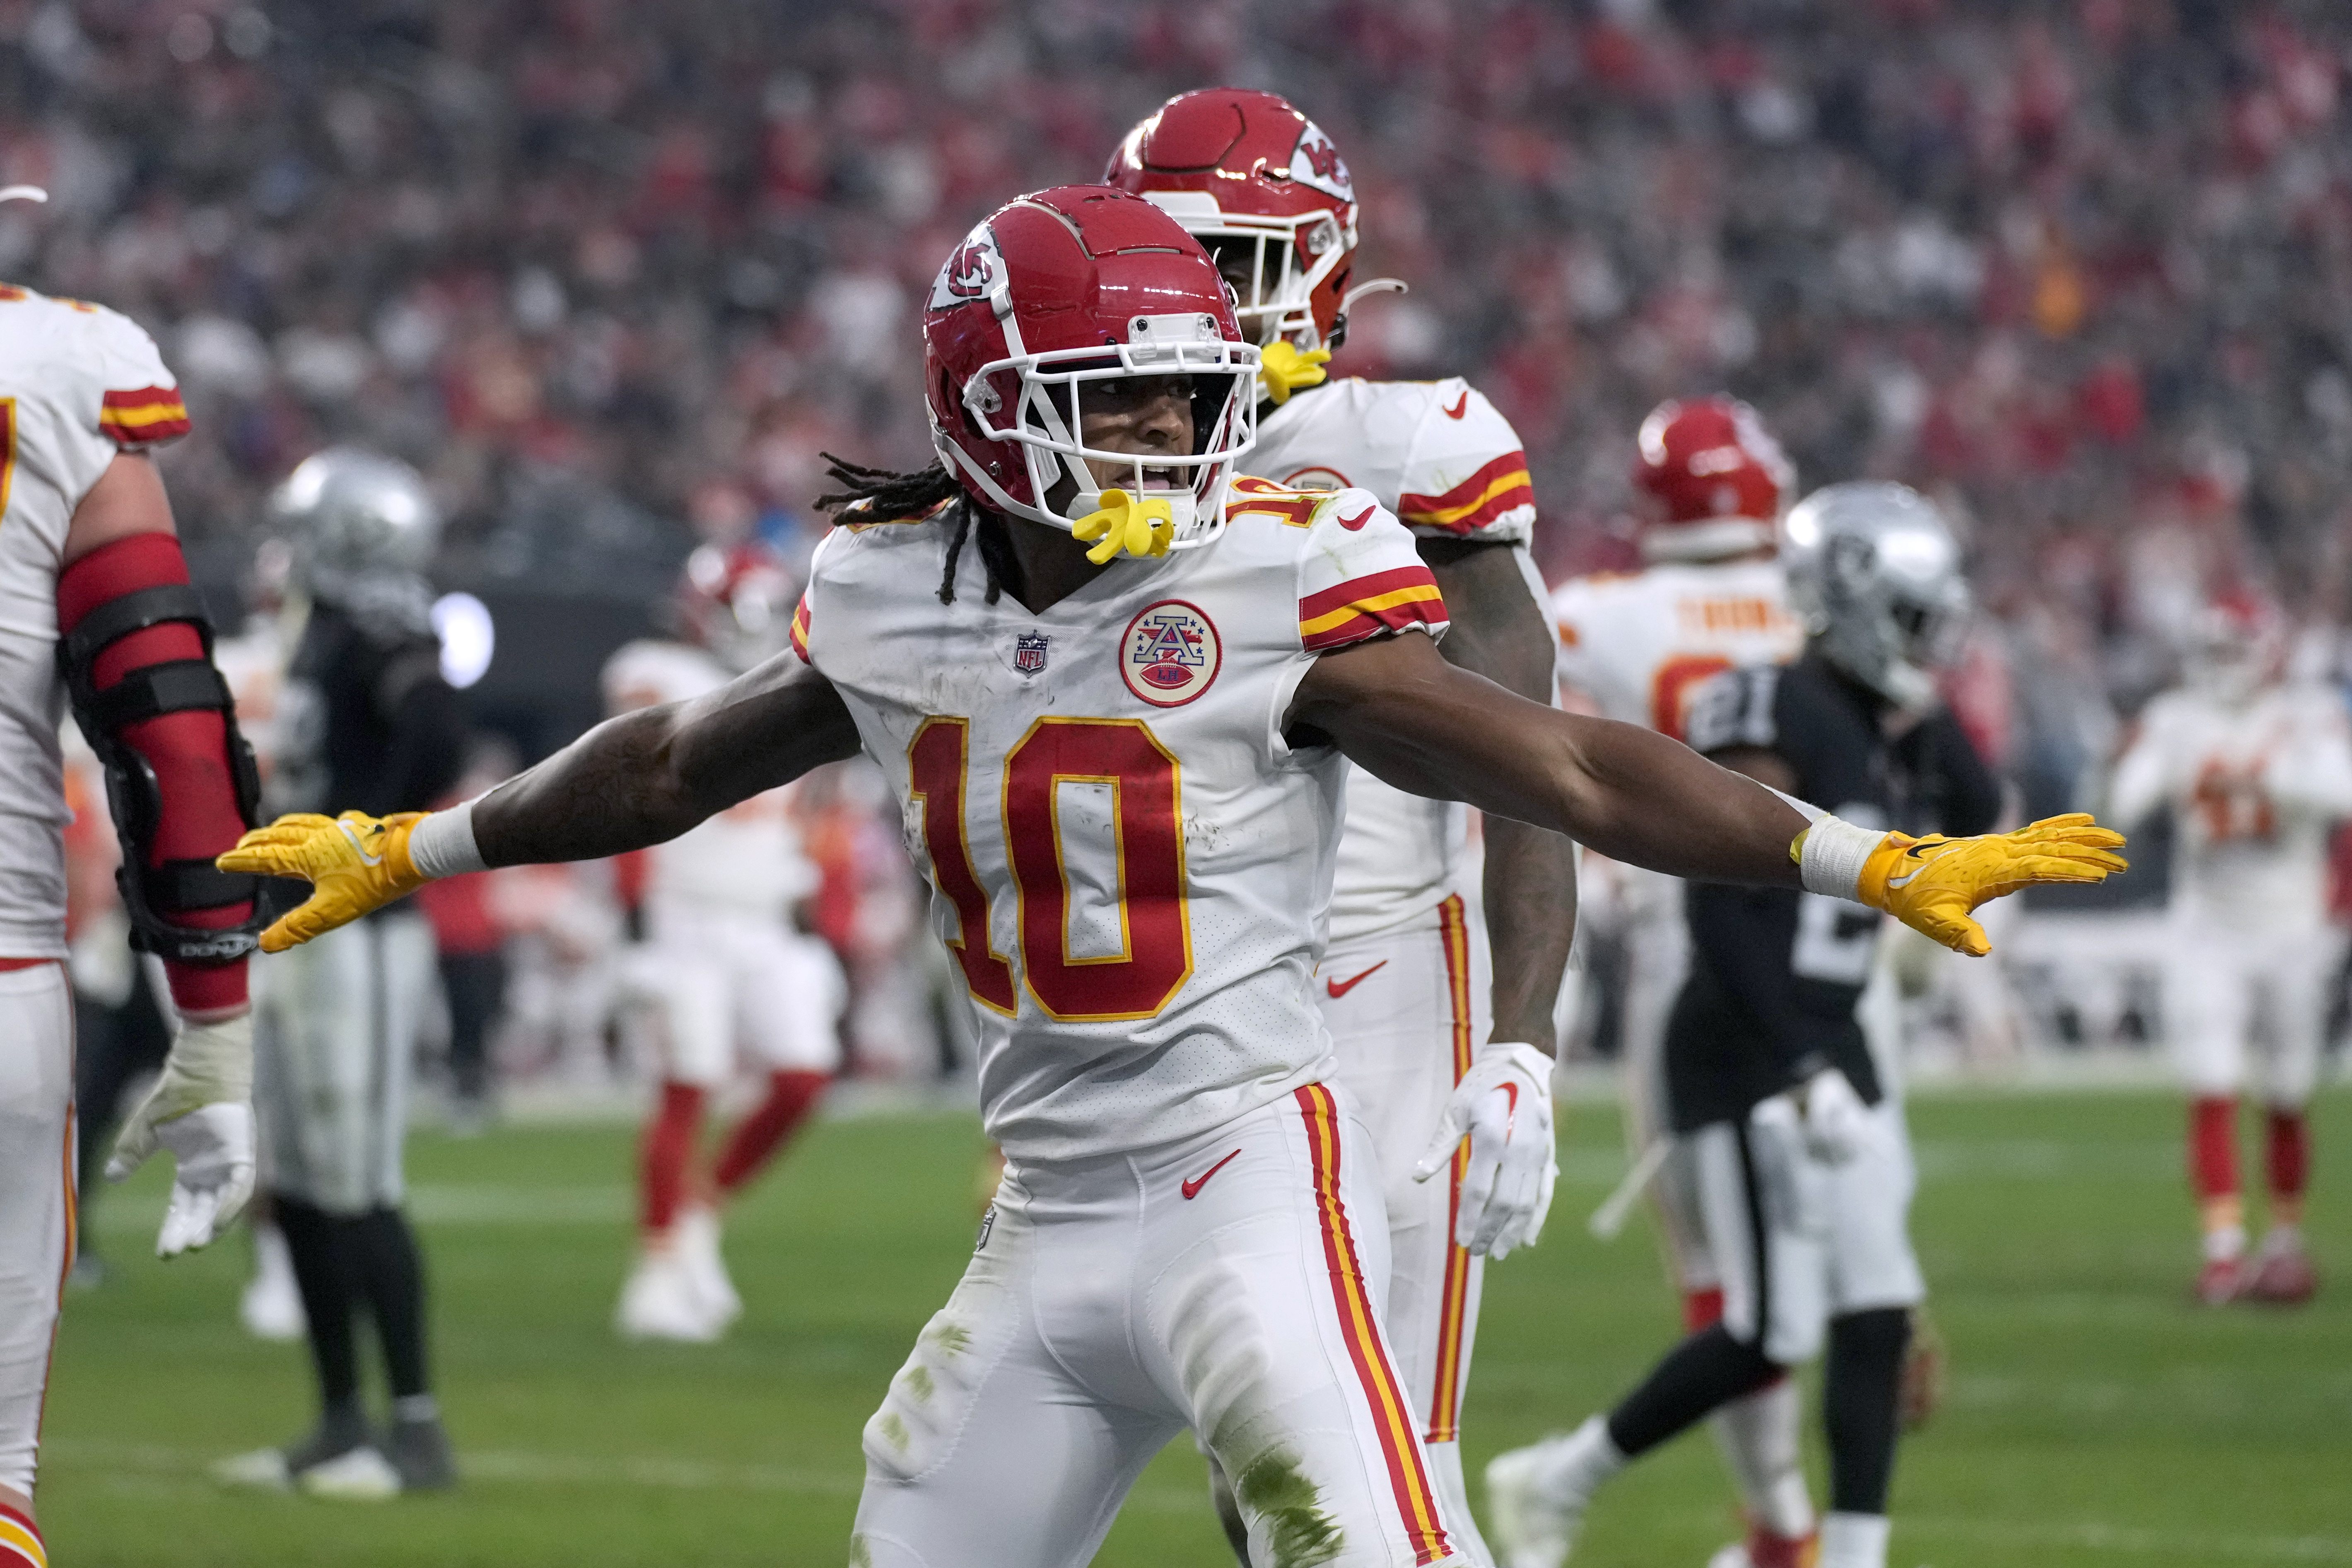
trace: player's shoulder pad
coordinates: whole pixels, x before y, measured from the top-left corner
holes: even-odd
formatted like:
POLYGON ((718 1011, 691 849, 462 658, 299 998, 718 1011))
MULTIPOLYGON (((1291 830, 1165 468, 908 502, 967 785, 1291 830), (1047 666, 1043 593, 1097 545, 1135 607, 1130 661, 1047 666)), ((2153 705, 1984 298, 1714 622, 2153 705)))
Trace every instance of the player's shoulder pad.
POLYGON ((1778 710, 1783 666, 1765 665, 1727 669, 1697 684, 1690 693, 1685 725, 1685 740, 1692 749, 1704 754, 1738 747, 1776 749, 1780 739, 1778 710))
POLYGON ((151 335, 131 319, 105 307, 66 300, 73 309, 87 314, 89 334, 101 374, 98 429, 125 450, 145 449, 174 440, 189 433, 191 420, 175 379, 151 335))
POLYGON ((1308 503, 1303 534, 1297 536, 1298 635, 1307 651, 1320 652, 1389 633, 1415 627, 1441 637, 1448 621, 1443 597, 1412 533, 1367 490, 1352 489, 1305 493, 1298 499, 1308 503))

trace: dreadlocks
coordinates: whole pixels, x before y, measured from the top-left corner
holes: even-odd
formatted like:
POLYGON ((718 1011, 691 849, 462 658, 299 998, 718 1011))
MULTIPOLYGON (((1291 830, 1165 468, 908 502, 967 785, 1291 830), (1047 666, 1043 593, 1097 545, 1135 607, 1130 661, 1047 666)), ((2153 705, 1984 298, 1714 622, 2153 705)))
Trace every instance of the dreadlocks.
MULTIPOLYGON (((909 473, 864 467, 824 451, 828 476, 844 489, 817 498, 816 508, 837 515, 854 510, 877 521, 923 518, 945 502, 954 504, 955 517, 938 598, 944 605, 954 603, 956 570, 978 509, 964 496, 958 479, 936 460, 924 470, 909 473)), ((983 517, 978 541, 987 579, 986 603, 993 606, 1001 596, 1003 580, 1015 574, 1001 523, 990 513, 983 517)))

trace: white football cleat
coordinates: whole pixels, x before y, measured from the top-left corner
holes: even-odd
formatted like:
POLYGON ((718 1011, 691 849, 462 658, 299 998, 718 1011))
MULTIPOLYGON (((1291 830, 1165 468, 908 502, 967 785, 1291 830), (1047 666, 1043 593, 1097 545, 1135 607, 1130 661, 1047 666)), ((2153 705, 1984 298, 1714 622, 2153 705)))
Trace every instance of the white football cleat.
POLYGON ((208 1471, 215 1481, 224 1486, 239 1489, 286 1491, 291 1487, 291 1475, 284 1451, 278 1448, 265 1448, 230 1457, 214 1464, 208 1471))
POLYGON ((678 1250, 673 1247, 644 1250, 625 1286, 615 1313, 615 1329, 624 1339, 656 1340, 690 1343, 709 1343, 719 1339, 725 1324, 705 1301, 678 1250))
POLYGON ((721 1331, 740 1317, 744 1306, 726 1268, 720 1247, 720 1228, 718 1216, 712 1209, 697 1205, 682 1208, 672 1229, 674 1244, 697 1296, 716 1324, 721 1331))
POLYGON ((248 1334, 270 1342, 292 1342, 301 1340, 307 1332, 307 1319, 283 1234, 273 1225, 254 1226, 256 1272, 240 1297, 239 1319, 248 1334))
POLYGON ((296 1479, 297 1487, 307 1495, 332 1500, 357 1501, 383 1501, 397 1496, 403 1489, 398 1472, 373 1445, 364 1445, 301 1471, 296 1479))
POLYGON ((1596 1415, 1573 1433, 1498 1455, 1485 1470, 1491 1530, 1502 1568, 1560 1568, 1570 1556, 1584 1514, 1600 1485, 1626 1463, 1609 1438, 1603 1419, 1596 1415))

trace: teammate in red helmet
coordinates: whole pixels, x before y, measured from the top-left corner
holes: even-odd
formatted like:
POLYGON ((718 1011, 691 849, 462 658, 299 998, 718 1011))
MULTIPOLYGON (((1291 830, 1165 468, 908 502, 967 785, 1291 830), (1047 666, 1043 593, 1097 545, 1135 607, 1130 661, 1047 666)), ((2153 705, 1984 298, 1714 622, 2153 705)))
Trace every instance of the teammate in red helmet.
MULTIPOLYGON (((1353 769, 1317 1002, 1334 1037, 1339 1076, 1363 1106, 1386 1180, 1392 1268, 1386 1328, 1435 1473, 1474 1554, 1457 1441, 1486 1262, 1537 1239, 1549 1176, 1523 1187, 1532 1206, 1511 1213, 1489 1203, 1486 1231, 1465 1222, 1464 1184, 1517 1186, 1481 1169, 1422 1169, 1459 1083, 1507 1072, 1539 1103, 1550 1081, 1554 1005, 1573 931, 1574 849, 1566 839, 1498 816, 1486 819, 1482 911, 1465 907, 1466 810, 1415 796, 1353 769)), ((1406 524, 1449 609, 1446 658, 1538 703, 1553 700, 1552 641, 1528 548, 1537 510, 1527 459, 1511 424, 1466 381, 1328 380, 1324 365, 1344 336, 1360 225, 1352 175, 1330 139, 1297 108, 1271 92, 1213 88, 1173 98, 1123 139, 1106 179, 1160 205, 1212 251, 1236 293, 1242 327, 1261 347, 1257 443, 1249 471, 1301 489, 1363 489, 1406 524)), ((1213 1474, 1221 1512, 1238 1554, 1241 1522, 1225 1476, 1213 1474)))

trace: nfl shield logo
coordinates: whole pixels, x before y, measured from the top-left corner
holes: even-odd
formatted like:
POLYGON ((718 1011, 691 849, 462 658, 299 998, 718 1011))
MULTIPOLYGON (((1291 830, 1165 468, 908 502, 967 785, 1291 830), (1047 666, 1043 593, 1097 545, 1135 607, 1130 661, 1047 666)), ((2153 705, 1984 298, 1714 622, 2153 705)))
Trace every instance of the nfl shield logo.
POLYGON ((1016 636, 1013 662, 1015 669, 1025 677, 1042 672, 1046 666, 1050 638, 1045 633, 1023 633, 1016 636))

